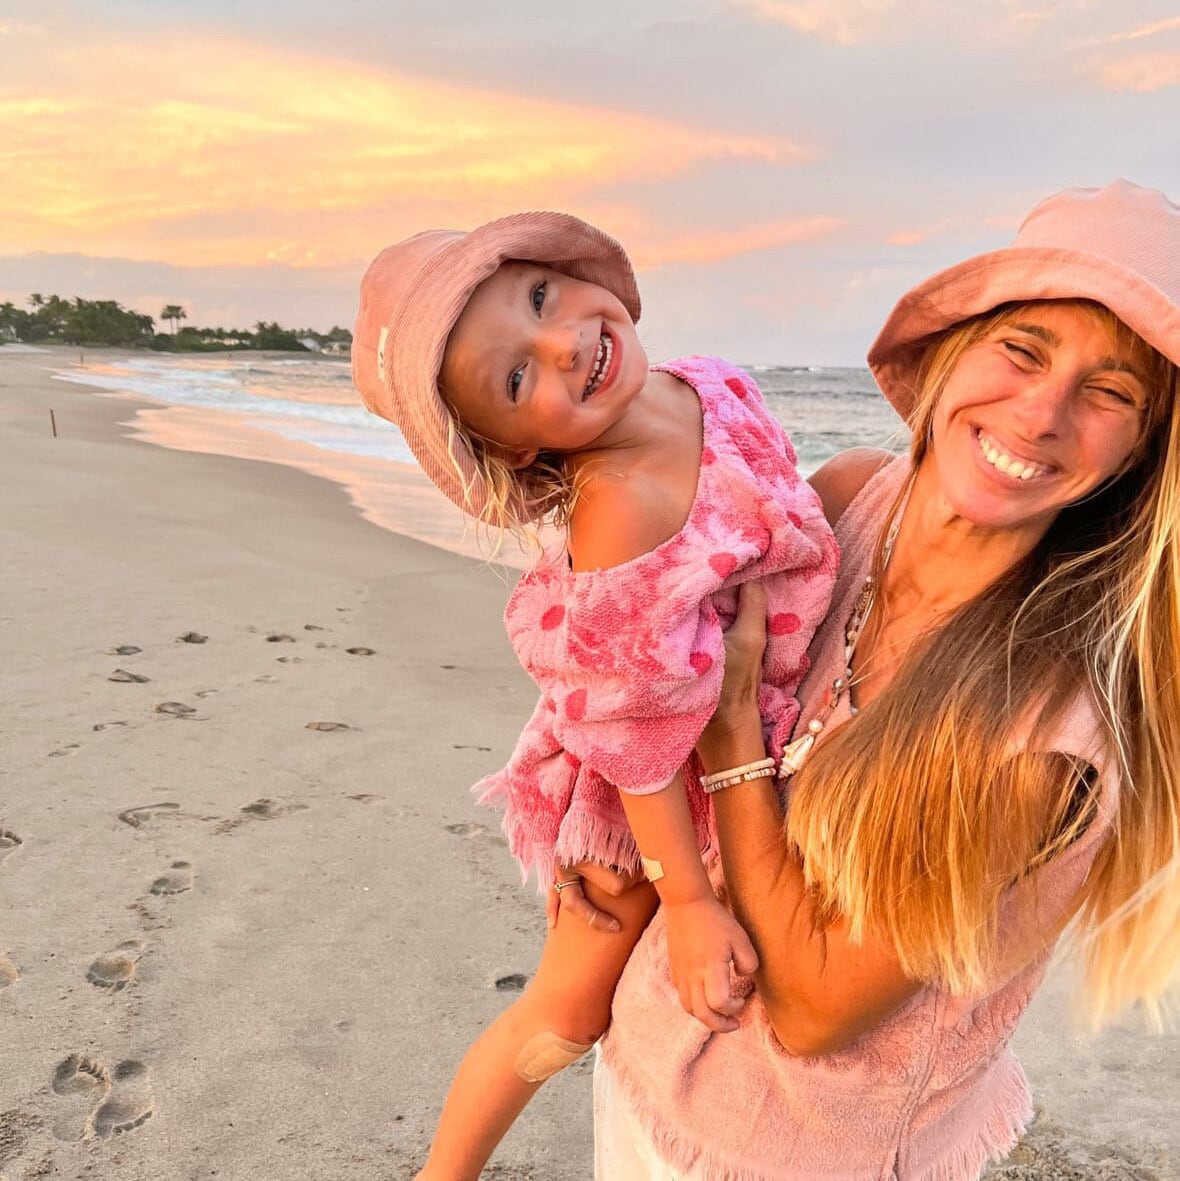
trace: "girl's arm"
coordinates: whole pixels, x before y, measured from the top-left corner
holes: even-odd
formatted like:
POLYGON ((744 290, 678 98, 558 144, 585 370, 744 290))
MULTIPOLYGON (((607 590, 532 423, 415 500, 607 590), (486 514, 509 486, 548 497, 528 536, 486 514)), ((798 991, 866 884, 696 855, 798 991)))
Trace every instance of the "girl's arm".
MULTIPOLYGON (((903 973, 890 943, 869 934, 861 944, 851 943, 844 921, 818 925, 814 898, 804 883, 801 861, 787 845, 777 797, 770 780, 755 780, 713 794, 723 868, 733 910, 753 942, 760 963, 754 980, 779 1041, 793 1055, 813 1055, 837 1052, 884 1019, 922 986, 903 973)), ((738 616, 726 637, 726 675, 720 707, 697 747, 709 773, 755 761, 765 756, 757 694, 765 636, 766 592, 753 582, 742 587, 738 616)))
POLYGON ((728 909, 716 898, 702 864, 682 780, 678 775, 663 791, 642 795, 620 793, 627 818, 663 907, 667 933, 670 970, 683 1007, 715 1032, 731 1032, 739 1026, 735 1018, 745 1001, 731 994, 731 963, 738 974, 749 975, 758 967, 758 958, 747 934, 728 909))
MULTIPOLYGON (((703 866, 682 780, 679 774, 661 791, 640 795, 620 791, 624 812, 665 911, 671 974, 684 1008, 712 1029, 721 1032, 737 1029, 735 1016, 745 1002, 731 995, 730 964, 744 975, 754 971, 758 962, 750 941, 730 911, 716 899, 703 866)), ((670 480, 667 473, 634 468, 618 475, 586 480, 576 504, 570 526, 570 547, 575 571, 608 569, 652 550, 681 528, 695 487, 696 464, 686 465, 683 481, 670 480), (668 493, 673 484, 689 498, 682 503, 668 493)), ((596 913, 590 906, 587 918, 594 923, 596 913)))

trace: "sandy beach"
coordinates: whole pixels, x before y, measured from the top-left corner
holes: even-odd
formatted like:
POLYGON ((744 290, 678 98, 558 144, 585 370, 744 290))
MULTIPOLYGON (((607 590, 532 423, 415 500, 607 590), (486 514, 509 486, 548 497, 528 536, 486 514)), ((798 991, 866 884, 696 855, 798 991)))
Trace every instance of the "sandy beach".
MULTIPOLYGON (((423 1153, 447 1082, 464 1047, 531 973, 545 926, 539 899, 521 884, 492 818, 475 807, 467 787, 506 759, 534 698, 499 623, 512 575, 378 527, 361 516, 337 484, 285 466, 153 446, 130 427, 138 405, 53 380, 69 353, 0 351, 4 575, 0 619, 3 751, 0 792, 0 1178, 262 1181, 410 1178, 423 1153)), ((1063 979, 1053 979, 1016 1038, 1042 1114, 1026 1141, 993 1178, 1180 1178, 1180 1038, 1146 1036, 1132 1023, 1090 1040, 1068 1030, 1063 979)), ((488 1178, 583 1181, 591 1177, 590 1067, 584 1061, 550 1084, 513 1130, 488 1178)))

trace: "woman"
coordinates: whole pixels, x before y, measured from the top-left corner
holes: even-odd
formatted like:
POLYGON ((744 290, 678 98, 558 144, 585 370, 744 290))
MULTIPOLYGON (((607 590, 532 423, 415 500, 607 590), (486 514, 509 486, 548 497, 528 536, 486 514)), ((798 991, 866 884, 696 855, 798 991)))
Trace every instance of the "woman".
MULTIPOLYGON (((908 457, 858 451, 835 458, 814 477, 843 552, 832 612, 813 644, 791 763, 788 815, 764 778, 715 793, 723 889, 758 950, 760 969, 735 986, 751 996, 735 1033, 713 1033, 685 1013, 668 980, 663 922, 658 915, 626 969, 596 1076, 597 1176, 602 1180, 966 1180, 1012 1147, 1032 1113, 1026 1079, 1007 1047, 1059 934, 1072 918, 1088 965, 1086 997, 1097 1021, 1137 998, 1154 1005, 1171 982, 1180 927, 1180 437, 1180 210, 1162 195, 1121 181, 1103 190, 1073 190, 1044 201, 1025 222, 1013 247, 971 260, 931 278, 900 301, 868 357, 883 390, 914 430, 908 457)), ((698 748, 707 772, 737 771, 765 755, 755 700, 763 629, 757 592, 748 593, 730 638, 724 702, 698 748)))

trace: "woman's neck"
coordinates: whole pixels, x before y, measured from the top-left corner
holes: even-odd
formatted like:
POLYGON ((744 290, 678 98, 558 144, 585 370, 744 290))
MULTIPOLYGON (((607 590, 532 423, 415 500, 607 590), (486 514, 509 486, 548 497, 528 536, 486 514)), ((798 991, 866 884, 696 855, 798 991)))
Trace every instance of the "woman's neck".
POLYGON ((884 580, 884 593, 891 606, 891 614, 925 613, 939 616, 955 609, 996 580, 1029 553, 1043 536, 1047 526, 1043 523, 1010 529, 982 527, 959 515, 940 491, 933 457, 927 454, 915 474, 913 487, 884 580))

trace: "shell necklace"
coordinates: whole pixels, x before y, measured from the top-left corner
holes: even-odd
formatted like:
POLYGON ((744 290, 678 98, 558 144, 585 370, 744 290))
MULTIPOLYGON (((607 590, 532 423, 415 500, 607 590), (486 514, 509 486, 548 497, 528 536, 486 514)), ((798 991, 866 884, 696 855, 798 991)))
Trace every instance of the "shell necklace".
MULTIPOLYGON (((877 598, 878 583, 871 573, 865 578, 845 628, 843 673, 835 678, 825 694, 825 703, 818 713, 808 722, 805 734, 784 747, 780 764, 779 777, 784 779, 796 773, 801 768, 845 693, 849 692, 854 681, 852 663, 856 647, 877 598)), ((881 578, 888 567, 914 484, 915 477, 911 476, 909 485, 902 500, 890 521, 882 552, 881 578)), ((850 706, 852 716, 858 712, 855 706, 850 706)))

